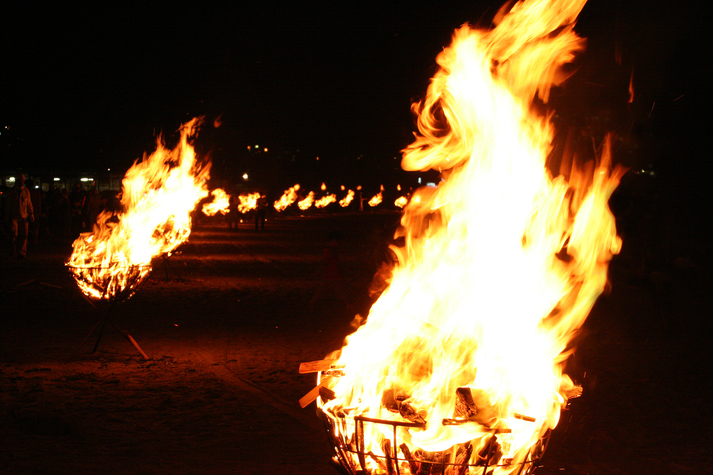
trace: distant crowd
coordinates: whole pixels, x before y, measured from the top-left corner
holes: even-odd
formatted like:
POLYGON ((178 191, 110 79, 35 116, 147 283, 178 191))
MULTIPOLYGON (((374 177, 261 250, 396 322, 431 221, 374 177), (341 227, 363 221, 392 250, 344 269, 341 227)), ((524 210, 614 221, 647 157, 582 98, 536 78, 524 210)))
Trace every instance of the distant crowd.
POLYGON ((104 209, 114 209, 117 205, 113 192, 100 193, 94 185, 86 191, 81 184, 76 184, 72 190, 56 188, 52 183, 46 191, 36 187, 32 179, 26 180, 21 174, 15 178, 14 186, 4 186, 0 191, 0 213, 1 233, 5 240, 13 243, 13 254, 23 258, 26 245, 23 241, 28 239, 37 244, 42 236, 53 236, 71 238, 78 236, 82 232, 90 231, 98 216, 104 209), (26 237, 23 238, 23 232, 26 225, 26 237))

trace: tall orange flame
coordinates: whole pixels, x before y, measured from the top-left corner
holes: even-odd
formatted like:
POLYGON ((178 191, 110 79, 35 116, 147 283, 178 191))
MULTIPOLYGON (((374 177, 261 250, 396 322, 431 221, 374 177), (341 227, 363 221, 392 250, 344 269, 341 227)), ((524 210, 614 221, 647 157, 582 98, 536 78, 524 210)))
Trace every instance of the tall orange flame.
POLYGON ((314 202, 314 197, 315 193, 311 190, 308 195, 304 198, 302 200, 298 201, 298 205, 299 209, 304 211, 311 207, 314 202))
POLYGON ((344 197, 339 201, 339 205, 342 207, 347 207, 352 201, 354 199, 355 193, 353 190, 349 189, 344 197))
POLYGON ((338 373, 320 374, 321 385, 333 390, 334 399, 320 399, 321 407, 342 440, 353 440, 355 426, 344 415, 408 422, 423 421, 424 427, 401 425, 392 432, 376 424, 364 427, 364 451, 376 455, 373 459, 348 461, 355 467, 366 464, 370 470, 383 470, 376 458, 386 456, 387 446, 400 453, 400 473, 413 474, 416 468, 405 461, 414 452, 448 451, 459 444, 472 443, 474 450, 465 456, 472 465, 485 445, 498 444, 494 474, 512 473, 530 457, 528 450, 558 423, 559 413, 575 385, 562 371, 569 343, 606 285, 608 262, 621 246, 607 202, 624 171, 618 168, 612 172, 608 142, 593 174, 574 169, 570 177, 552 176, 544 166, 553 136, 552 125, 532 107, 535 97, 546 103, 551 87, 564 79, 559 68, 584 46, 572 29, 584 0, 524 0, 501 10, 494 20, 495 28, 488 31, 464 26, 455 32, 452 45, 437 56, 440 69, 432 80, 426 98, 412 108, 418 115, 419 136, 404 152, 402 165, 405 170, 440 170, 445 178, 437 187, 418 189, 405 209, 397 236, 405 237, 405 246, 393 249, 399 259, 392 272, 391 283, 371 309, 365 324, 347 338, 347 345, 333 356, 338 373), (394 447, 396 432, 406 447, 394 447))
POLYGON ((249 212, 249 211, 257 209, 258 200, 259 200, 261 196, 260 192, 254 192, 252 193, 239 195, 238 211, 244 214, 249 212))
POLYGON ((323 208, 330 204, 334 202, 336 202, 336 195, 334 194, 328 194, 315 201, 314 205, 318 208, 323 208))
POLYGON ((200 124, 200 120, 195 119, 181 127, 181 139, 174 150, 166 149, 159 138, 156 151, 133 165, 127 172, 122 183, 121 211, 115 214, 105 211, 100 214, 92 232, 82 234, 73 242, 73 252, 67 264, 81 290, 91 298, 110 300, 126 290, 128 284, 138 282, 150 272, 151 259, 156 256, 169 254, 189 237, 191 229, 190 213, 201 199, 209 195, 205 183, 209 175, 209 165, 203 166, 196 162, 195 152, 189 141, 200 124))
POLYGON ((297 193, 301 185, 297 184, 284 191, 284 192, 280 199, 274 202, 274 208, 278 211, 283 211, 293 203, 297 199, 298 195, 297 193))
POLYGON ((222 189, 219 188, 212 191, 213 201, 210 202, 203 205, 202 210, 203 213, 208 216, 213 216, 219 213, 226 214, 230 211, 230 196, 222 189))

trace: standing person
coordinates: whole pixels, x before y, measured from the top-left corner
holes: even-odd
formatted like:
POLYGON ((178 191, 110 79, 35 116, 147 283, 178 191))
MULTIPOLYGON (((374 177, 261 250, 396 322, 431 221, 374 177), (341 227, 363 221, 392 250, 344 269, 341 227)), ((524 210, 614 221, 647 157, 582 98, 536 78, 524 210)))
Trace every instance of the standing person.
POLYGON ((15 256, 19 258, 25 258, 27 250, 27 242, 29 223, 34 221, 34 213, 30 194, 28 189, 24 186, 25 180, 25 176, 21 174, 16 177, 14 188, 8 191, 5 202, 5 215, 6 221, 10 224, 12 233, 12 245, 11 256, 15 256))
POLYGON ((71 209, 70 227, 72 235, 76 237, 84 230, 85 206, 85 194, 81 184, 76 184, 73 190, 69 195, 69 201, 71 209))
POLYGON ((265 224, 267 207, 268 205, 267 200, 265 195, 261 195, 258 199, 256 204, 255 225, 255 229, 258 230, 258 228, 263 231, 265 224))
POLYGON ((33 239, 33 244, 37 244, 38 242, 40 232, 40 218, 43 213, 41 191, 35 187, 34 181, 29 178, 26 182, 26 187, 30 194, 33 212, 35 219, 29 223, 29 234, 31 234, 33 239))
POLYGON ((240 213, 238 209, 239 202, 239 198, 236 196, 231 194, 229 200, 229 210, 227 215, 228 229, 237 231, 239 229, 240 217, 240 213))

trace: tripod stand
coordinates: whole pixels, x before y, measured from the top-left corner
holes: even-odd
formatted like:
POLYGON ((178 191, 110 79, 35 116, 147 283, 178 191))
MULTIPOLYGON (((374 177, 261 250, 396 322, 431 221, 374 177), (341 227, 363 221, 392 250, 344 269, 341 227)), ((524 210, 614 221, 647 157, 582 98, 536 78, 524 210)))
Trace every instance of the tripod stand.
MULTIPOLYGON (((147 354, 143 351, 134 338, 125 330, 112 321, 114 307, 120 302, 126 300, 132 296, 150 273, 150 266, 132 266, 128 271, 129 278, 118 292, 111 294, 107 296, 107 290, 112 287, 112 276, 102 282, 104 291, 101 295, 100 300, 106 300, 109 305, 104 313, 81 343, 76 349, 70 358, 70 360, 74 358, 86 342, 95 332, 98 328, 98 336, 91 353, 96 352, 104 332, 107 323, 111 324, 125 339, 131 343, 134 347, 142 356, 146 360, 150 359, 147 354), (148 267, 148 272, 142 272, 141 269, 145 270, 148 267)), ((83 275, 80 271, 84 269, 70 267, 74 276, 78 281, 83 275)), ((83 291, 82 295, 96 310, 97 306, 92 302, 83 291)))

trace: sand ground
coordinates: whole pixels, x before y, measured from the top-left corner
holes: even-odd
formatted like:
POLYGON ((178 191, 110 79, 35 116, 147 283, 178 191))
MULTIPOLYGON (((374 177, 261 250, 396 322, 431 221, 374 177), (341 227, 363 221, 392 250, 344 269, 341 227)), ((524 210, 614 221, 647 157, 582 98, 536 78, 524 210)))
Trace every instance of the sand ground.
MULTIPOLYGON (((131 299, 113 308, 112 319, 131 333, 151 359, 146 362, 118 332, 108 326, 95 354, 90 353, 95 337, 72 355, 106 309, 92 307, 80 294, 63 265, 71 252, 71 240, 46 237, 30 247, 27 260, 0 259, 0 474, 160 474, 337 474, 329 464, 330 450, 313 405, 302 410, 296 402, 315 385, 313 376, 297 374, 299 362, 319 359, 342 344, 354 315, 369 308, 368 290, 372 277, 387 254, 386 247, 399 218, 395 213, 367 213, 363 215, 296 217, 269 220, 262 233, 246 227, 233 233, 214 220, 199 225, 179 253, 166 261, 155 259, 152 276, 131 299), (310 300, 319 285, 320 260, 328 233, 340 230, 344 298, 325 298, 310 306, 310 300)), ((571 404, 554 433, 538 474, 713 474, 712 398, 710 345, 711 317, 707 294, 712 282, 702 266, 686 266, 666 275, 641 275, 624 254, 611 265, 612 292, 600 299, 585 326, 576 354, 571 358, 567 372, 584 385, 584 396, 571 404)))

